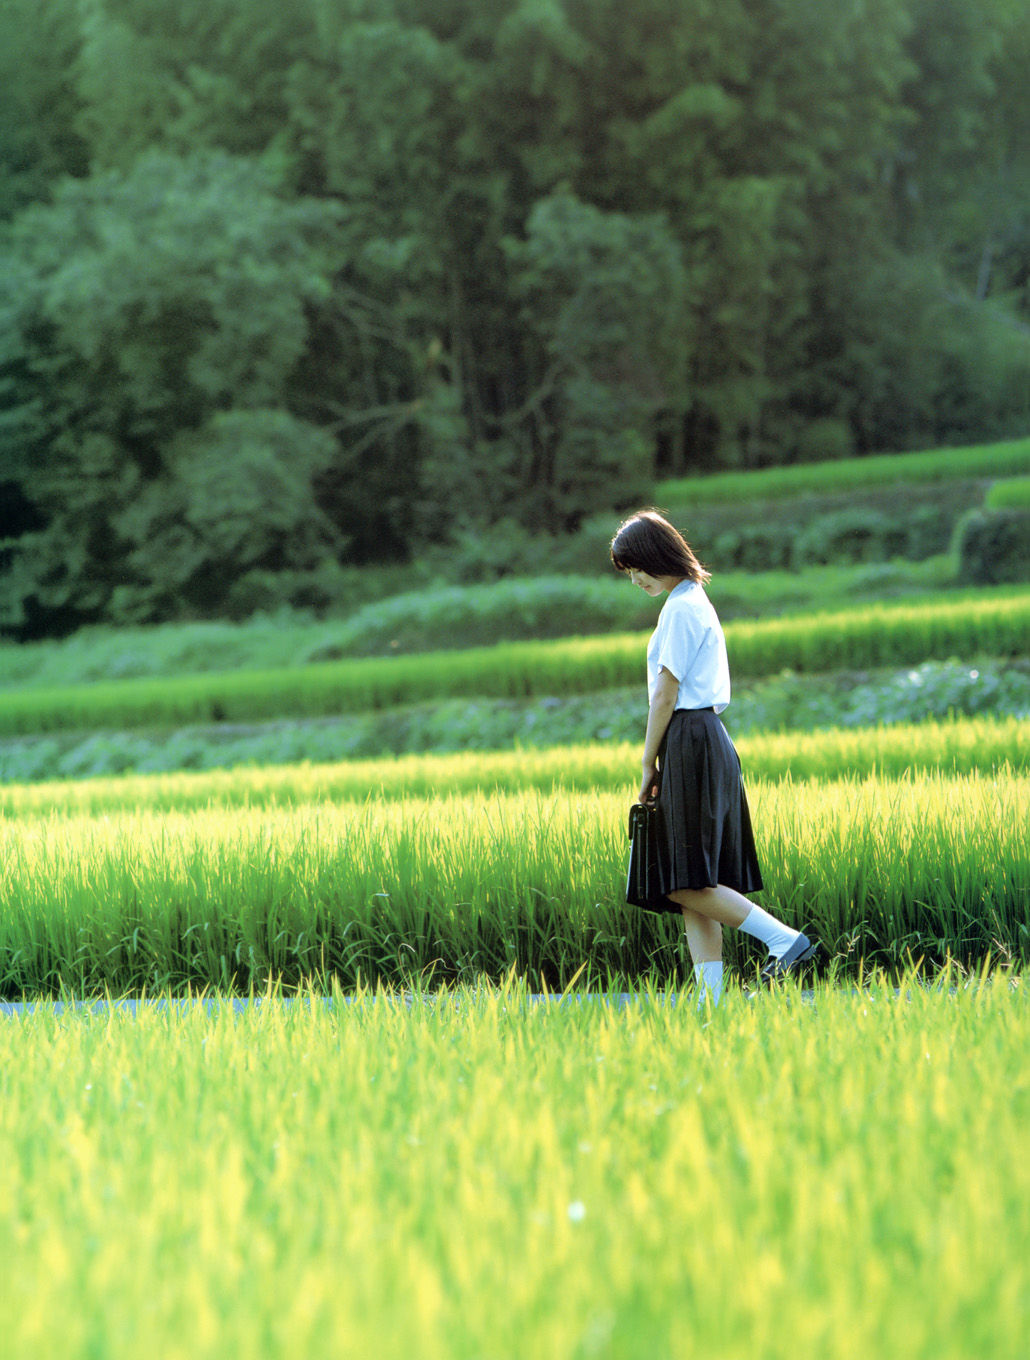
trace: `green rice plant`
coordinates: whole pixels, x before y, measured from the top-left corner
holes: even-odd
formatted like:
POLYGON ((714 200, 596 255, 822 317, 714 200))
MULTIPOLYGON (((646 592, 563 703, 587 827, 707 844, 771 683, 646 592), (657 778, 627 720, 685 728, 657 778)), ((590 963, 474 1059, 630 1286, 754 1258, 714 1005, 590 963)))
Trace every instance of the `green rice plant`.
MULTIPOLYGON (((639 762, 640 742, 608 742, 506 751, 408 755, 399 758, 137 775, 0 786, 0 816, 14 818, 50 813, 98 815, 118 810, 189 811, 211 807, 289 807, 338 801, 527 790, 550 791, 632 790, 639 762)), ((736 739, 747 777, 766 780, 878 775, 894 777, 917 771, 941 771, 954 774, 1001 769, 1024 771, 1030 767, 1030 721, 1013 717, 1004 719, 979 718, 864 728, 748 735, 736 739)))
MULTIPOLYGON (((504 977, 511 969, 537 987, 564 986, 583 969, 584 982, 649 977, 664 983, 690 970, 682 937, 673 918, 652 918, 625 906, 626 793, 518 793, 381 800, 284 808, 210 808, 187 813, 113 813, 100 817, 31 816, 0 824, 0 995, 117 992, 192 985, 244 990, 273 976, 291 984, 332 977, 351 988, 363 978, 400 985, 425 974, 440 982, 504 977)), ((751 785, 752 807, 766 880, 766 900, 789 919, 813 928, 847 969, 872 961, 898 967, 910 954, 933 961, 1030 956, 1030 858, 1024 833, 1029 776, 1001 771, 991 774, 751 785)), ((747 969, 747 941, 729 932, 728 959, 747 969)))
MULTIPOLYGON (((173 725, 192 722, 255 721, 288 714, 299 717, 378 709, 443 696, 517 697, 597 691, 641 681, 644 669, 642 635, 620 634, 611 636, 519 643, 465 651, 320 663, 302 668, 132 680, 95 685, 29 689, 5 693, 0 708, 0 734, 173 725)), ((741 678, 776 674, 785 669, 815 672, 846 668, 910 663, 959 655, 1023 654, 1030 631, 1030 589, 1009 586, 971 602, 871 606, 848 611, 732 623, 725 628, 732 670, 741 678)))
POLYGON ((990 510, 1015 509, 1030 509, 1030 475, 1003 479, 994 483, 988 490, 984 503, 985 507, 990 510))
MULTIPOLYGON (((368 603, 346 617, 318 619, 288 613, 241 622, 211 621, 120 629, 85 629, 65 639, 23 644, 0 644, 0 686, 10 688, 301 666, 351 657, 383 656, 484 645, 534 637, 547 638, 644 628, 656 617, 655 603, 614 575, 603 553, 592 576, 570 574, 511 579, 469 586, 424 585, 368 603)), ((819 586, 813 574, 797 583, 803 604, 819 586)), ((839 584, 837 595, 846 598, 839 584)))
MULTIPOLYGON (((602 544, 595 555, 593 574, 511 578, 485 585, 422 588, 376 600, 347 617, 317 618, 287 613, 240 622, 210 621, 131 628, 87 627, 66 638, 24 643, 0 642, 0 690, 300 665, 358 655, 389 655, 528 638, 624 631, 652 624, 659 607, 608 570, 607 550, 602 544)), ((711 594, 722 618, 767 616, 815 608, 839 608, 880 598, 960 598, 950 557, 944 555, 922 562, 895 561, 755 573, 719 571, 711 594)))
POLYGON ((0 1246, 4 1250, 5 1345, 13 1356, 132 1360, 141 1350, 173 1360, 315 1354, 447 1360, 756 1354, 770 1360, 888 1355, 1015 1360, 1024 1354, 1030 1249, 1026 987, 1002 978, 930 987, 909 973, 899 994, 875 977, 858 991, 819 985, 806 1005, 793 989, 749 1003, 732 991, 714 1015, 698 1018, 689 999, 641 990, 627 1007, 598 1002, 531 1003, 520 985, 462 990, 410 1006, 388 993, 366 993, 354 1003, 266 998, 243 1013, 195 1004, 98 1015, 40 1011, 0 1022, 0 1246))
POLYGON ((0 731, 9 733, 176 724, 203 721, 255 721, 289 714, 296 717, 385 708, 417 699, 466 694, 517 697, 572 687, 579 692, 620 683, 632 651, 635 655, 634 678, 641 672, 640 636, 571 639, 556 643, 522 643, 457 652, 318 663, 308 667, 127 681, 96 685, 30 689, 5 693, 0 711, 0 731))
POLYGON ((700 505, 780 499, 815 492, 843 492, 904 482, 930 482, 968 478, 995 478, 1026 474, 1030 468, 1030 437, 987 445, 870 456, 750 471, 721 473, 662 481, 656 488, 656 501, 664 505, 700 505))
MULTIPOLYGON (((0 738, 0 809, 5 785, 52 780, 81 780, 123 775, 317 762, 321 764, 428 752, 497 751, 639 740, 644 718, 644 692, 639 680, 635 685, 594 693, 587 703, 577 694, 510 699, 450 698, 386 710, 311 719, 279 719, 257 724, 197 724, 170 730, 71 732, 0 738)), ((837 726, 851 729, 938 721, 960 717, 1030 717, 1030 658, 978 658, 974 661, 923 662, 916 666, 812 675, 792 673, 734 683, 732 702, 724 720, 736 739, 758 732, 811 732, 837 726)))
POLYGON ((845 776, 863 777, 872 774, 894 779, 910 773, 939 771, 960 774, 1006 769, 1026 771, 1030 766, 1030 721, 1024 719, 971 718, 952 721, 885 725, 872 728, 834 729, 811 733, 779 733, 742 736, 737 743, 746 770, 757 778, 833 779, 845 776))
POLYGON ((1030 635, 1030 592, 1017 587, 974 603, 876 605, 847 611, 731 624, 726 631, 732 670, 742 676, 770 675, 784 669, 812 672, 896 664, 982 653, 990 655, 1024 655, 1030 635))

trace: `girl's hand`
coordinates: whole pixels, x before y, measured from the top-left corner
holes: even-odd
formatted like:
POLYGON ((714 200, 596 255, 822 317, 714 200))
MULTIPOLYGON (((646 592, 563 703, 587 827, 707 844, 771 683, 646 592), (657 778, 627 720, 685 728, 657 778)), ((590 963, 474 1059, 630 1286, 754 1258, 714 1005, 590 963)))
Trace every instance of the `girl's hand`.
POLYGON ((638 801, 642 803, 651 803, 656 800, 658 793, 658 773, 656 764, 644 767, 638 801))

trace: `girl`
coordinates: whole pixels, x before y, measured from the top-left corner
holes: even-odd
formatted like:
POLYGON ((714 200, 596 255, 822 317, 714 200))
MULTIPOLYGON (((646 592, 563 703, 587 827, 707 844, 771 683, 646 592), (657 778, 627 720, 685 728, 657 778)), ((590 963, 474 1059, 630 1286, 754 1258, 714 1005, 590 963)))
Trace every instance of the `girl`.
POLYGON ((723 630, 703 587, 710 578, 681 534, 656 511, 641 511, 622 523, 611 543, 612 563, 653 599, 669 592, 647 650, 649 713, 643 755, 639 801, 656 804, 659 872, 666 903, 656 909, 682 913, 701 1002, 708 996, 717 1005, 723 988, 722 925, 734 926, 764 942, 770 954, 758 977, 761 985, 782 978, 815 955, 820 945, 750 902, 745 895, 763 888, 737 753, 719 717, 730 700, 730 679, 723 630))

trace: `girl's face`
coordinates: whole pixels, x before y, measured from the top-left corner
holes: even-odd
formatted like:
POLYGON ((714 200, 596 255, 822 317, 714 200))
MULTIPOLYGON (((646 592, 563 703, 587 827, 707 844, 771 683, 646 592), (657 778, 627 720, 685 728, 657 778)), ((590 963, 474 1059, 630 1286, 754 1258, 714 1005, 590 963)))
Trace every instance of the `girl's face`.
POLYGON ((667 578, 656 578, 638 568, 629 567, 626 573, 632 583, 640 588, 651 597, 655 598, 668 589, 667 578))

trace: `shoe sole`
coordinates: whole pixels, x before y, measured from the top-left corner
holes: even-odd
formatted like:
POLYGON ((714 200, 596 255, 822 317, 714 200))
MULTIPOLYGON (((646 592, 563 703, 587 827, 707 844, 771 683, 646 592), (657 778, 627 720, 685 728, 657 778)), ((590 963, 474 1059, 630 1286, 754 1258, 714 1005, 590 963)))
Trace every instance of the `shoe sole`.
POLYGON ((790 976, 794 972, 799 969, 802 964, 814 962, 822 952, 821 942, 817 940, 808 947, 804 952, 789 963, 782 972, 773 973, 769 975, 759 974, 757 988, 767 987, 775 984, 790 976))

